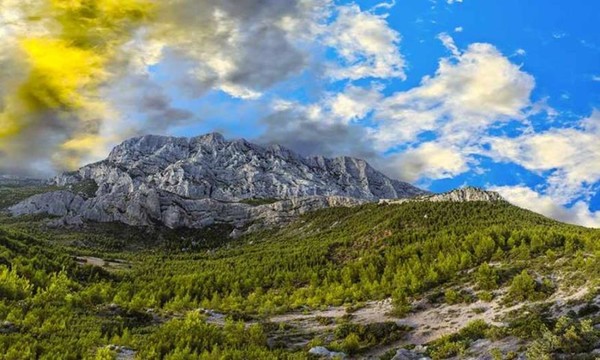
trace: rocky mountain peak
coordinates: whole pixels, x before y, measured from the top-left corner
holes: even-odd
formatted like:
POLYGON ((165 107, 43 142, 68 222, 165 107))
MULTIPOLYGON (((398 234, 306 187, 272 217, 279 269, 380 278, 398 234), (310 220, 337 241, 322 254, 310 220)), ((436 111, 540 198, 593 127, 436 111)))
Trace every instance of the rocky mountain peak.
POLYGON ((261 223, 271 224, 285 222, 305 212, 332 206, 352 206, 380 199, 404 199, 429 193, 407 183, 391 179, 374 169, 364 160, 348 157, 328 158, 320 156, 304 157, 280 145, 261 146, 242 139, 227 140, 218 132, 190 138, 148 135, 127 140, 113 149, 107 159, 58 176, 53 181, 54 185, 63 186, 66 190, 37 195, 9 209, 15 215, 44 213, 60 217, 59 224, 78 224, 83 221, 118 222, 140 226, 160 224, 173 228, 182 227, 198 228, 219 223, 231 224, 238 228, 261 223))
POLYGON ((83 167, 79 171, 58 176, 54 181, 59 185, 72 184, 87 180, 94 180, 100 187, 101 194, 120 191, 134 192, 141 188, 153 188, 170 192, 188 198, 211 198, 222 201, 236 201, 253 198, 270 198, 283 199, 306 196, 338 196, 369 200, 385 198, 407 198, 427 193, 407 183, 389 178, 371 167, 366 161, 349 157, 328 158, 322 157, 304 157, 279 145, 263 146, 251 143, 243 139, 227 140, 218 132, 192 138, 187 138, 149 135, 130 139, 115 147, 105 161, 83 167))
POLYGON ((193 142, 194 141, 201 142, 208 144, 215 143, 223 143, 226 141, 224 136, 220 133, 216 132, 211 132, 213 133, 209 133, 195 137, 191 138, 193 142))
POLYGON ((460 188, 444 193, 427 196, 427 200, 432 201, 447 201, 456 202, 479 201, 493 202, 500 201, 504 201, 503 197, 498 193, 494 191, 488 191, 480 188, 474 187, 463 187, 465 188, 460 188))
POLYGON ((461 188, 455 189, 448 192, 436 194, 428 194, 405 199, 380 199, 379 204, 400 204, 408 202, 475 202, 479 201, 490 202, 494 202, 505 201, 503 197, 498 193, 493 191, 489 191, 475 187, 465 187, 461 188))

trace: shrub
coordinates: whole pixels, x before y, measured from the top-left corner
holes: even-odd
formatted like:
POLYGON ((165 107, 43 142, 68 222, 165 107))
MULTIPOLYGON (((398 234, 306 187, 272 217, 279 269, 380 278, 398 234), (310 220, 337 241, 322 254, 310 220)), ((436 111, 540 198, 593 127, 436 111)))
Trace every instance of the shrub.
POLYGON ((361 346, 360 341, 360 339, 358 335, 354 333, 350 333, 343 341, 341 345, 342 349, 347 353, 352 355, 359 351, 361 346))
POLYGON ((529 274, 525 269, 520 274, 514 277, 512 281, 509 289, 508 294, 509 299, 516 301, 534 300, 536 297, 536 282, 529 274))
POLYGON ((477 296, 481 301, 489 302, 493 300, 493 296, 494 297, 492 293, 488 291, 482 291, 478 293, 477 296))
POLYGON ((478 269, 475 274, 475 278, 478 285, 481 289, 486 290, 492 290, 498 288, 498 281, 499 277, 496 270, 487 263, 483 263, 478 269))

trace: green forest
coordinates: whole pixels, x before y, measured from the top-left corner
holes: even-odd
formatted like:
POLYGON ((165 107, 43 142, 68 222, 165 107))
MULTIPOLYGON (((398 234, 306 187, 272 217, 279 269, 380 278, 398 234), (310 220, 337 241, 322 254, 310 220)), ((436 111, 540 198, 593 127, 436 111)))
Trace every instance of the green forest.
MULTIPOLYGON (((48 227, 44 218, 0 216, 0 352, 2 359, 115 359, 119 348, 133 349, 137 359, 309 359, 307 349, 290 348, 270 341, 271 334, 286 325, 269 323, 269 316, 344 305, 349 313, 371 300, 392 299, 394 316, 401 317, 415 310, 412 305, 422 297, 452 305, 496 298, 506 307, 525 302, 531 304, 528 311, 510 315, 504 328, 476 321, 455 334, 447 335, 429 344, 427 354, 436 360, 463 354, 469 343, 481 338, 496 339, 511 336, 531 342, 527 350, 528 359, 552 359, 559 355, 589 354, 599 340, 600 313, 591 300, 600 292, 600 231, 560 223, 503 202, 410 202, 398 205, 370 204, 352 208, 323 209, 304 216, 286 227, 253 233, 234 240, 226 236, 232 230, 225 226, 199 230, 139 229, 116 224, 92 224, 70 229, 48 227), (582 311, 557 318, 548 315, 546 302, 561 285, 590 288, 582 311), (224 314, 223 324, 210 323, 206 309, 224 314), (102 259, 102 264, 84 264, 86 256, 102 259)), ((352 355, 401 337, 412 329, 388 324, 364 327, 340 320, 329 339, 315 338, 308 346, 326 342, 329 347, 352 355)), ((1 188, 0 207, 4 207, 33 192, 29 189, 1 188)))

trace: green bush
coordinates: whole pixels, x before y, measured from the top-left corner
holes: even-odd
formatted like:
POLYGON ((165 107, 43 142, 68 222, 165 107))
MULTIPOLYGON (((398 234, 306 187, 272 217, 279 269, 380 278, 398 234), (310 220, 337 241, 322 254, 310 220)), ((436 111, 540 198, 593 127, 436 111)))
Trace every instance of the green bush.
POLYGON ((498 288, 498 283, 499 277, 496 270, 487 263, 484 263, 480 265, 475 274, 475 278, 478 285, 482 290, 492 290, 498 288))
POLYGON ((508 296, 510 300, 518 301, 535 300, 538 296, 536 289, 536 283, 534 279, 530 276, 527 270, 523 270, 520 274, 514 277, 512 281, 508 292, 508 296))

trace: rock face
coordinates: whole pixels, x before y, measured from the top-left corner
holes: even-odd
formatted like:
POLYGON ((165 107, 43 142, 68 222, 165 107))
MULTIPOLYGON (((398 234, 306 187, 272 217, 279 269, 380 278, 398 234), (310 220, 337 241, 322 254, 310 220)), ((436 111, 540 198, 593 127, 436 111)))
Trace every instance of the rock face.
POLYGON ((92 178, 100 187, 98 195, 124 191, 130 193, 145 188, 166 191, 186 198, 197 199, 208 198, 224 201, 236 201, 252 198, 268 198, 283 199, 308 196, 337 196, 373 200, 384 198, 405 198, 427 193, 406 183, 389 178, 374 169, 364 160, 347 157, 334 158, 314 157, 306 158, 278 145, 265 147, 250 143, 243 139, 226 141, 221 134, 214 133, 194 138, 180 138, 160 136, 146 136, 130 139, 115 148, 105 161, 83 167, 77 172, 58 176, 54 181, 56 185, 74 184, 92 178))
MULTIPOLYGON (((284 224, 305 213, 327 207, 354 206, 369 202, 361 199, 341 197, 307 197, 286 199, 269 204, 254 206, 243 203, 230 203, 209 199, 185 199, 173 194, 162 191, 151 190, 134 193, 131 198, 115 195, 86 199, 69 191, 58 191, 36 195, 10 208, 10 212, 15 216, 34 214, 47 214, 61 218, 52 222, 53 225, 81 225, 84 221, 105 222, 118 222, 135 226, 164 225, 171 228, 201 228, 216 224, 230 224, 240 229, 253 222, 248 230, 250 231, 273 225, 284 224)), ((232 236, 244 233, 235 230, 232 236)))
POLYGON ((332 159, 321 157, 306 158, 277 145, 264 147, 241 140, 226 141, 220 134, 210 134, 190 139, 159 136, 147 136, 130 139, 115 148, 106 160, 85 166, 75 172, 63 174, 53 179, 52 184, 72 189, 36 195, 10 208, 12 215, 47 214, 60 217, 59 224, 79 224, 83 221, 118 222, 136 226, 163 225, 173 228, 183 227, 198 228, 214 224, 227 223, 241 229, 249 224, 279 224, 306 212, 330 206, 352 206, 384 198, 407 198, 428 193, 409 184, 389 178, 374 169, 363 160, 346 157, 332 159), (267 204, 255 206, 243 202, 252 199, 260 199, 267 204), (95 184, 92 193, 77 192, 84 186, 88 190, 90 182, 95 184))
POLYGON ((379 203, 397 204, 412 201, 448 202, 472 202, 476 201, 493 202, 505 201, 499 193, 493 191, 489 191, 473 187, 466 187, 453 190, 445 193, 428 195, 423 195, 408 199, 383 199, 379 200, 379 203))
POLYGON ((430 195, 424 197, 427 201, 440 202, 444 201, 457 202, 482 201, 488 202, 505 201, 499 193, 492 191, 488 191, 473 187, 466 187, 464 188, 456 189, 446 193, 430 195))

